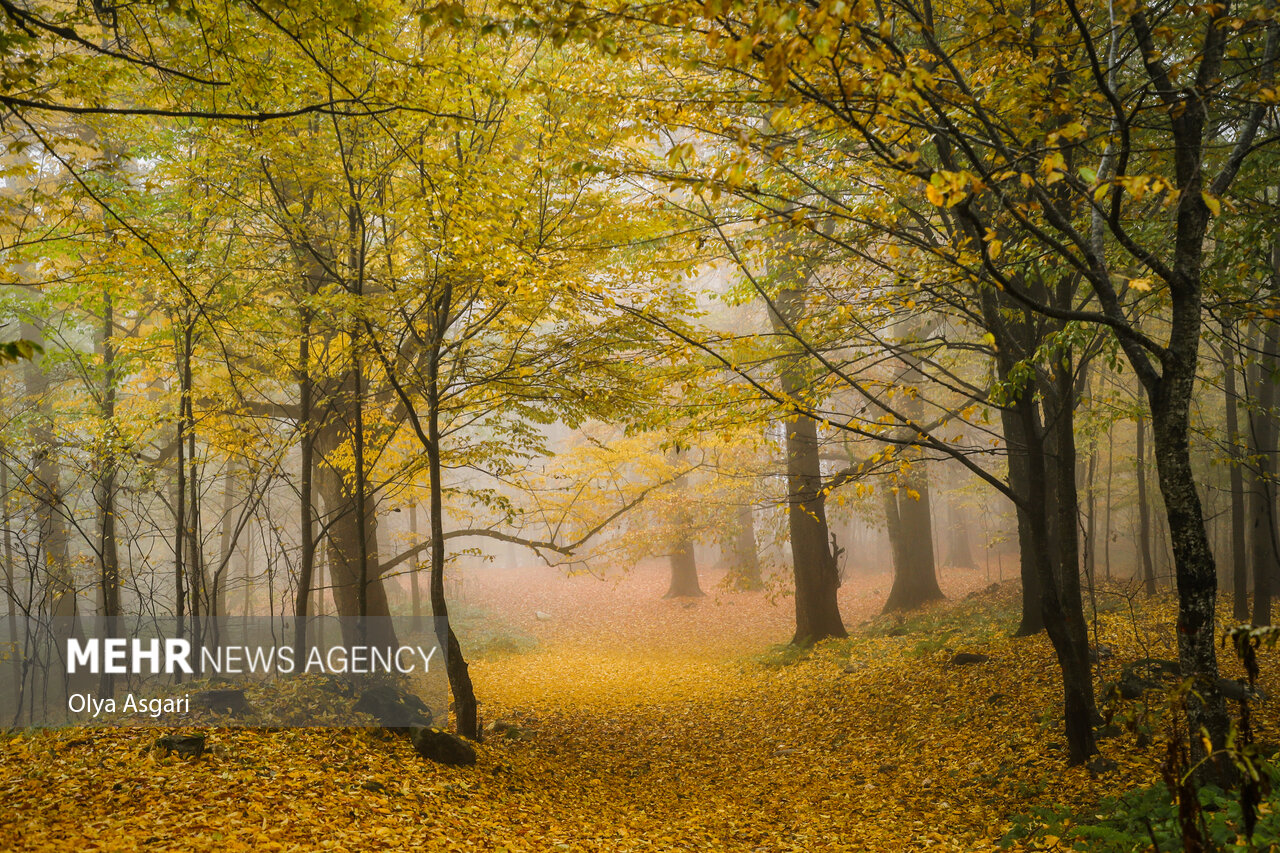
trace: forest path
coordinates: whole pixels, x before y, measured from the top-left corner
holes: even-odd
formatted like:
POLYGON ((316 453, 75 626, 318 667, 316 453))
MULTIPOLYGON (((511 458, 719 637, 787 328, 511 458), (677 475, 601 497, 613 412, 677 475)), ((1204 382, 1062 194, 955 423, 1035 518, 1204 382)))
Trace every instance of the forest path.
MULTIPOLYGON (((1007 811, 1032 787, 1043 789, 1062 762, 1045 744, 1057 732, 1037 719, 1042 701, 1052 708, 1055 672, 1047 642, 1030 641, 1031 655, 1017 664, 1016 696, 1010 684, 1014 647, 994 622, 983 649, 1005 663, 961 671, 946 668, 947 654, 920 637, 858 636, 792 666, 776 666, 786 654, 768 646, 788 637, 790 599, 727 591, 712 582, 708 597, 687 601, 661 600, 663 573, 656 568, 617 579, 610 596, 596 596, 597 580, 529 578, 529 582, 472 586, 473 597, 539 638, 532 652, 477 661, 472 668, 486 719, 517 724, 525 737, 486 746, 501 755, 515 794, 535 789, 543 806, 538 832, 569 849, 803 851, 832 850, 983 849, 1004 831, 1007 811)), ((887 589, 888 575, 861 577, 842 590, 842 611, 852 628, 876 616, 887 589)), ((944 588, 956 599, 986 582, 980 572, 944 575, 944 588)), ((1072 771, 1066 783, 1083 786, 1086 775, 1072 771)))

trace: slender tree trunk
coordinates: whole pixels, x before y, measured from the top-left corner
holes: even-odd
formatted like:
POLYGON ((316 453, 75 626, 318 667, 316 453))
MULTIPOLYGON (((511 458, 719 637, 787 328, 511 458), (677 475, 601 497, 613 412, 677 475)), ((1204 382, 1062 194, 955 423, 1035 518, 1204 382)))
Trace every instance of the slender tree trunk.
MULTIPOLYGON (((198 461, 193 400, 192 376, 188 372, 184 397, 186 407, 188 454, 188 487, 190 494, 187 509, 187 533, 188 541, 186 561, 187 565, 191 634, 193 645, 203 647, 205 643, 206 613, 208 594, 206 581, 201 531, 200 466, 198 461)), ((192 353, 188 352, 186 363, 191 370, 192 353)))
POLYGON ((1229 448, 1230 516, 1232 566, 1233 615, 1239 622, 1246 622, 1249 617, 1246 538, 1245 533, 1245 504, 1243 474, 1243 457, 1238 419, 1238 397, 1236 385, 1236 357, 1232 337, 1234 330, 1225 318, 1222 323, 1222 354, 1225 400, 1226 436, 1229 448))
POLYGON ((10 501, 9 466, 6 450, 0 443, 0 519, 3 525, 3 549, 5 590, 12 666, 11 685, 22 685, 23 677, 22 655, 18 653, 19 641, 16 580, 12 536, 12 509, 10 501))
POLYGON ((1096 447, 1091 447, 1084 484, 1086 499, 1086 527, 1084 543, 1085 547, 1085 568, 1086 576, 1091 579, 1096 578, 1097 550, 1097 530, 1096 517, 1097 511, 1096 490, 1094 486, 1097 466, 1097 452, 1096 447))
POLYGON ((1261 350, 1255 370, 1253 402, 1249 417, 1252 458, 1256 461, 1251 471, 1251 534, 1254 574, 1253 625, 1270 625, 1274 579, 1280 567, 1277 548, 1275 515, 1276 495, 1275 485, 1277 472, 1276 459, 1277 440, 1280 427, 1275 412, 1277 398, 1276 385, 1273 379, 1280 357, 1280 330, 1273 321, 1263 321, 1261 350))
MULTIPOLYGON (((116 527, 116 500, 118 468, 117 432, 115 427, 116 383, 113 300, 110 293, 104 290, 102 323, 98 348, 101 356, 103 373, 99 414, 103 426, 96 462, 95 502, 97 511, 99 578, 102 607, 101 636, 112 638, 120 636, 120 573, 116 527)), ((113 675, 104 669, 99 682, 99 696, 109 697, 114 694, 113 675)))
MULTIPOLYGON (((175 635, 183 638, 186 634, 186 604, 187 594, 185 578, 184 549, 187 540, 186 531, 187 522, 186 515, 186 479, 187 473, 185 461, 186 445, 186 414, 184 397, 189 386, 185 380, 188 374, 185 355, 189 350, 190 329, 188 325, 184 332, 178 367, 180 379, 179 384, 180 391, 176 429, 176 452, 175 461, 176 469, 174 551, 175 591, 175 635)), ((174 674, 176 683, 182 681, 182 673, 178 671, 174 674)))
POLYGON ((313 385, 310 368, 310 310, 304 309, 301 318, 298 378, 300 408, 299 421, 300 475, 299 486, 300 540, 301 549, 299 575, 294 618, 294 648, 297 655, 306 655, 310 600, 312 593, 316 542, 314 528, 313 492, 314 440, 312 432, 313 385))
MULTIPOLYGON (((411 632, 418 635, 424 628, 422 615, 419 570, 420 566, 417 557, 413 557, 413 566, 410 572, 412 603, 412 611, 411 632)), ((414 546, 420 541, 416 498, 410 502, 409 507, 410 530, 414 546)))
MULTIPOLYGON (((1179 604, 1177 631, 1180 664, 1183 676, 1195 678, 1195 690, 1187 695, 1188 724, 1192 733, 1205 729, 1214 749, 1224 746, 1230 722, 1218 683, 1216 620, 1217 577, 1191 460, 1189 441, 1189 411, 1196 380, 1201 314, 1198 254, 1202 245, 1204 229, 1192 240, 1180 226, 1177 276, 1169 287, 1176 296, 1172 304, 1170 341, 1162 360, 1163 372, 1159 379, 1148 384, 1156 466, 1170 534, 1179 604)), ((1206 756, 1200 739, 1193 734, 1190 742, 1192 762, 1200 762, 1206 756)), ((1208 218, 1194 188, 1188 195, 1195 210, 1190 212, 1208 218)), ((1219 763, 1216 776, 1224 778, 1231 772, 1219 763)), ((1179 215, 1187 215, 1186 204, 1179 215)))
POLYGON ((1138 523, 1139 529, 1138 546, 1145 592, 1149 596, 1155 595, 1157 588, 1152 553, 1150 529, 1150 515, 1146 484, 1147 480, 1147 468, 1145 456, 1145 419, 1140 413, 1136 420, 1136 446, 1135 451, 1137 494, 1138 523))
POLYGON ((478 741, 481 736, 478 707, 468 666, 451 625, 444 589, 445 562, 446 558, 443 522, 442 454, 440 424, 440 351, 448 325, 452 298, 451 288, 445 284, 445 289, 434 306, 432 337, 436 347, 428 354, 427 374, 428 442, 426 447, 430 480, 431 573, 430 594, 435 632, 438 644, 445 651, 447 672, 454 701, 456 729, 459 735, 478 741))
POLYGON ((1105 527, 1103 537, 1104 570, 1105 576, 1108 581, 1112 579, 1111 551, 1113 494, 1114 429, 1108 429, 1108 454, 1107 459, 1105 527))

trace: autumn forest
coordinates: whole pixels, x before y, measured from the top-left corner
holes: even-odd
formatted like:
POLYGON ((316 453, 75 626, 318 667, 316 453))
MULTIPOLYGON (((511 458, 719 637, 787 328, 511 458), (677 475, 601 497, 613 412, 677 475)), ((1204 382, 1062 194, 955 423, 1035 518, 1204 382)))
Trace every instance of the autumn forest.
POLYGON ((0 0, 0 850, 910 851, 915 850, 1249 851, 1280 848, 1280 631, 1271 626, 1280 580, 1280 7, 1275 0, 740 0, 372 2, 288 0, 0 0))

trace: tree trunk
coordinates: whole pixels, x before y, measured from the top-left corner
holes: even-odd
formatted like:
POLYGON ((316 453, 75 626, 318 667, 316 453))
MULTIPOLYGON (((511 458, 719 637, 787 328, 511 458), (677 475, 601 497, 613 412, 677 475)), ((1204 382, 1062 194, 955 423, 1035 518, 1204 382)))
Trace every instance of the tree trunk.
POLYGON ((316 546, 313 504, 314 438, 312 431, 313 386, 310 368, 310 318, 308 309, 302 310, 299 344, 299 364, 297 376, 300 402, 299 427, 300 470, 299 486, 300 564, 294 616, 294 649, 296 655, 305 655, 307 651, 307 636, 310 604, 312 593, 316 546))
POLYGON ((698 577, 694 544, 686 531, 678 534, 669 557, 671 572, 670 585, 663 598, 688 597, 701 597, 706 594, 701 590, 698 577))
POLYGON ((788 517, 795 583, 796 629, 792 642, 797 645, 808 645, 828 638, 848 636, 838 608, 837 592, 839 585, 838 571, 829 544, 829 530, 826 518, 815 420, 799 414, 786 422, 787 442, 788 517))
POLYGON ((734 519, 734 535, 731 573, 737 588, 749 591, 760 590, 764 587, 755 532, 754 512, 751 505, 745 504, 736 508, 734 519))
POLYGON ((451 292, 446 284, 445 291, 434 306, 432 338, 436 345, 436 349, 428 354, 427 377, 428 435, 427 450, 430 483, 431 576, 430 595, 437 644, 446 652, 446 668, 454 703, 456 730, 459 735, 479 741, 481 735, 477 702, 467 663, 451 625, 444 591, 445 549, 443 514, 442 453, 439 419, 440 415, 439 358, 451 303, 451 292))
MULTIPOLYGON (((50 377, 44 372, 44 359, 23 361, 25 392, 32 402, 33 415, 28 433, 34 457, 29 469, 35 473, 30 481, 29 492, 34 501, 38 533, 37 547, 44 558, 45 582, 49 604, 48 614, 50 632, 58 654, 62 654, 67 638, 81 635, 80 615, 68 548, 67 511, 62 490, 59 456, 60 445, 54 426, 54 411, 49 396, 51 389, 50 377)), ((38 338, 38 331, 28 324, 23 324, 21 336, 28 339, 38 338)))
MULTIPOLYGON (((1215 749, 1224 745, 1229 722, 1224 701, 1216 682, 1218 675, 1215 614, 1217 581, 1214 558, 1209 545, 1189 449, 1189 408, 1196 377, 1200 306, 1197 299, 1193 304, 1175 304, 1172 317, 1173 331, 1161 378, 1149 392, 1154 445, 1159 484, 1164 499, 1174 559, 1179 603, 1177 634, 1182 675, 1196 678, 1195 690, 1187 696, 1188 721, 1192 733, 1205 728, 1215 749)), ((1191 736, 1192 761, 1199 761, 1205 756, 1198 738, 1191 736)))
POLYGON ((1254 588, 1252 621, 1254 625, 1270 625, 1273 585, 1280 562, 1277 549, 1275 516, 1276 500, 1275 492, 1277 435, 1280 431, 1274 411, 1277 400, 1276 385, 1273 379, 1280 353, 1280 334, 1275 323, 1263 321, 1261 352, 1253 376, 1253 403, 1249 415, 1252 466, 1250 480, 1251 533, 1254 588))
POLYGON ((1247 560, 1245 528, 1245 502, 1242 464, 1243 460, 1238 418, 1238 397, 1236 385, 1236 358, 1231 336, 1234 330, 1224 318, 1222 325, 1222 359, 1225 399, 1226 436, 1229 449, 1230 517, 1232 566, 1231 582, 1233 594, 1233 615, 1236 620, 1244 622, 1249 619, 1247 560))
MULTIPOLYGON (((684 492, 686 488, 686 476, 679 476, 672 487, 676 497, 672 521, 675 529, 669 557, 671 572, 670 585, 663 598, 684 597, 700 597, 704 595, 699 584, 696 561, 695 545, 690 533, 691 520, 684 502, 684 492)), ((677 450, 675 460, 679 464, 681 453, 677 450)))
MULTIPOLYGON (((1044 611, 1040 569, 1038 565, 1036 537, 1032 524, 1031 510, 1033 490, 1031 481, 1033 468, 1043 470, 1042 462, 1033 463, 1030 454, 1032 443, 1026 434, 1022 418, 1013 408, 1005 407, 1001 413, 1008 454, 1008 479, 1011 491, 1025 503, 1016 506, 1022 603, 1020 624, 1013 635, 1019 637, 1032 636, 1044 630, 1044 611)), ((1039 492, 1043 496, 1043 486, 1039 492)), ((1040 512, 1045 511, 1040 504, 1040 512)))
MULTIPOLYGON (((100 446, 95 463, 95 500, 97 516, 99 579, 102 611, 99 632, 101 637, 114 638, 120 636, 120 572, 116 525, 116 502, 118 467, 118 454, 115 418, 117 379, 115 361, 113 304, 111 294, 104 290, 102 325, 97 348, 101 357, 103 373, 99 412, 103 432, 99 438, 100 446)), ((99 684, 99 695, 107 697, 114 695, 113 675, 104 669, 99 684)))
POLYGON ((1097 507, 1095 482, 1098 457, 1096 447, 1091 447, 1085 477, 1084 487, 1086 496, 1086 527, 1084 543, 1085 552, 1085 572, 1091 583, 1096 576, 1097 551, 1097 534, 1096 513, 1097 507))
POLYGON ((924 462, 917 461, 898 474, 898 487, 886 490, 886 513, 894 560, 894 581, 883 612, 915 609, 930 601, 943 598, 937 579, 932 537, 930 533, 932 527, 929 484, 924 462))
MULTIPOLYGON (((1053 645, 1063 678, 1064 726, 1068 744, 1068 763, 1081 764, 1097 751, 1093 728, 1096 712, 1083 613, 1078 609, 1079 597, 1068 595, 1063 595, 1059 585, 1067 575, 1074 573, 1078 591, 1078 564, 1055 560, 1051 548, 1050 514, 1043 509, 1050 505, 1047 489, 1050 465, 1030 389, 1024 389, 1016 404, 1022 423, 1018 434, 1028 442, 1024 448, 1010 448, 1011 457, 1023 450, 1029 462, 1028 505, 1041 510, 1027 512, 1031 549, 1041 591, 1042 621, 1053 645)), ((1074 459, 1068 460, 1058 436, 1059 492, 1063 479, 1074 492, 1074 476, 1061 476, 1074 469, 1074 459)), ((1075 505, 1071 501, 1071 507, 1058 509, 1057 519, 1062 520, 1070 513, 1074 523, 1075 505)))
MULTIPOLYGON (((788 518, 795 586, 796 629, 792 641, 796 645, 807 645, 829 638, 840 638, 848 636, 839 611, 837 595, 840 583, 825 513, 826 494, 823 487, 816 422, 802 412, 784 422, 787 481, 788 518)), ((776 331, 785 332, 788 324, 795 322, 803 314, 803 294, 800 288, 791 286, 778 294, 769 317, 776 331)), ((803 401, 809 390, 805 376, 806 358, 800 353, 793 353, 783 362, 779 375, 781 387, 786 397, 803 401)))
POLYGON ((1142 577, 1146 594, 1151 597, 1157 592, 1151 545, 1149 505, 1146 486, 1147 468, 1145 457, 1145 419, 1140 413, 1136 420, 1136 445, 1135 450, 1138 520, 1139 531, 1138 538, 1138 547, 1142 570, 1142 577))
MULTIPOLYGON (((412 605, 411 630, 413 634, 420 634, 424 627, 422 613, 419 574, 420 563, 415 555, 410 573, 412 605)), ((409 524, 412 537, 412 544, 417 545, 420 541, 416 498, 409 503, 409 524)))
POLYGON ((948 513, 948 550, 945 566, 977 570, 976 561, 973 554, 968 528, 961 512, 952 504, 948 513))

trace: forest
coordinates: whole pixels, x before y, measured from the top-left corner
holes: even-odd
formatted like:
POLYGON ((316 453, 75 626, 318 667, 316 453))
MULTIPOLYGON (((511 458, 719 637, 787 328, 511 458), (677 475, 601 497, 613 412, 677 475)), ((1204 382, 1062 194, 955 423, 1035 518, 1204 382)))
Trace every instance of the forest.
POLYGON ((1280 850, 1280 673, 1272 601, 1280 596, 1280 4, 1275 0, 550 0, 134 0, 0 0, 0 793, 0 850, 972 850, 1280 850))

